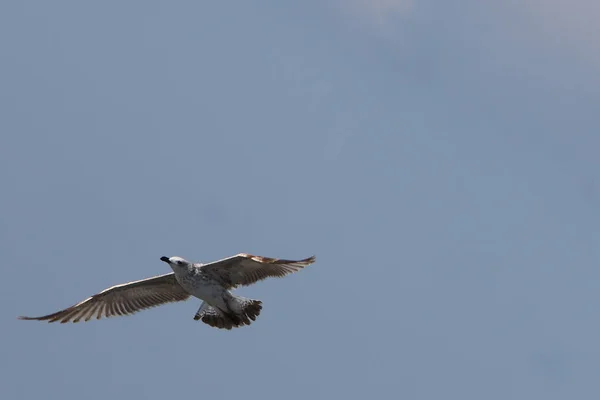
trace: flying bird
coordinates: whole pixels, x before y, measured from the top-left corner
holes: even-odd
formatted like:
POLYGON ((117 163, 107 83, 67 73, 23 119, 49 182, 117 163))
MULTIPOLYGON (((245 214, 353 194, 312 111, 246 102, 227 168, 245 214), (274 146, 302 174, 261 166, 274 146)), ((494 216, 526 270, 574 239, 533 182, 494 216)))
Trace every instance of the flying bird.
POLYGON ((264 257, 241 253, 236 255, 206 264, 191 262, 177 256, 159 258, 170 266, 173 272, 145 279, 112 286, 66 309, 40 317, 18 317, 23 320, 35 320, 66 323, 71 321, 75 323, 81 320, 88 321, 94 317, 98 319, 124 315, 130 315, 142 310, 173 302, 183 301, 193 296, 203 301, 194 316, 194 320, 201 320, 212 327, 228 330, 247 325, 256 320, 262 309, 261 301, 235 295, 230 291, 240 286, 247 286, 270 277, 282 277, 298 271, 315 262, 315 256, 300 260, 290 260, 264 257))

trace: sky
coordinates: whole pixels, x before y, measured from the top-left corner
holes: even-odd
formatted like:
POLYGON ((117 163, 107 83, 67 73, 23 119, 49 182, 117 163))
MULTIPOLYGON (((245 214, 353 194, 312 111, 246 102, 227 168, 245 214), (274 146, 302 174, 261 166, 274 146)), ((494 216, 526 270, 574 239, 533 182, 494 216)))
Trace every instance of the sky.
POLYGON ((600 113, 600 6, 593 0, 547 1, 308 0, 300 2, 17 1, 0 3, 0 184, 0 245, 4 262, 0 309, 4 339, 0 343, 1 399, 104 399, 108 398, 315 399, 597 399, 600 395, 600 290, 600 113), (236 293, 263 301, 263 311, 253 325, 226 332, 192 320, 200 300, 167 305, 130 316, 66 325, 16 320, 19 315, 40 316, 71 305, 112 285, 170 272, 159 257, 176 255, 204 263, 241 252, 288 259, 317 255, 317 262, 299 273, 239 289, 236 293))

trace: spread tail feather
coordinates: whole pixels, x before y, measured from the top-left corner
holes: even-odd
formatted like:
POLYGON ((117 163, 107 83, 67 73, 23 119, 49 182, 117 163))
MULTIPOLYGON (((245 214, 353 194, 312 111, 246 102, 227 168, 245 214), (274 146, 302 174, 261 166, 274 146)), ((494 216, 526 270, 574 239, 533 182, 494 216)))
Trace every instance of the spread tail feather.
POLYGON ((256 320, 262 308, 262 302, 258 300, 247 299, 242 297, 236 297, 234 306, 231 310, 225 311, 214 307, 203 301, 193 320, 199 320, 213 327, 220 329, 230 329, 252 324, 250 323, 256 320))

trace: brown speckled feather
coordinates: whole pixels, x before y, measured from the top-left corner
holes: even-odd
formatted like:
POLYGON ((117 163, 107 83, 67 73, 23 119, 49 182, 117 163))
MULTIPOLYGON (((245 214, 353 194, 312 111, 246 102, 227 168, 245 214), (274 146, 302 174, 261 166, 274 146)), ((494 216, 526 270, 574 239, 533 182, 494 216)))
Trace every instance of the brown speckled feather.
POLYGON ((202 270, 213 277, 227 288, 233 288, 239 286, 245 286, 270 277, 283 277, 287 275, 298 271, 315 262, 315 255, 301 260, 290 260, 264 257, 241 253, 235 256, 227 258, 208 264, 202 266, 202 270))
POLYGON ((75 323, 81 320, 87 321, 94 317, 98 319, 124 315, 130 315, 142 310, 172 302, 184 301, 190 296, 178 283, 173 272, 162 275, 113 286, 84 300, 77 304, 55 313, 39 317, 18 317, 24 320, 36 320, 65 323, 71 321, 75 323))

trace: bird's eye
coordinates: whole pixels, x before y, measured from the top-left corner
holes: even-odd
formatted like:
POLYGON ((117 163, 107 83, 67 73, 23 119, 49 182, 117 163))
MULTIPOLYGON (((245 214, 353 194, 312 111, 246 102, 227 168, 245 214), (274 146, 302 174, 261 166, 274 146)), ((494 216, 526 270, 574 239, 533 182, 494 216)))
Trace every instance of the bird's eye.
POLYGON ((182 265, 184 263, 182 261, 178 261, 176 262, 178 265, 182 265))

